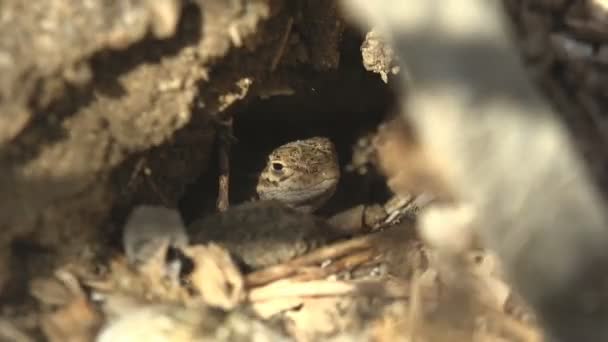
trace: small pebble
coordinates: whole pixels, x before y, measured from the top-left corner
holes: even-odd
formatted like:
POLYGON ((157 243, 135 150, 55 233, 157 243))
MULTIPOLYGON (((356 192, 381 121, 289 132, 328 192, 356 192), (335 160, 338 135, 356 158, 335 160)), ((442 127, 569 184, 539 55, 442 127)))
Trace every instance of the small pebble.
POLYGON ((181 216, 176 210, 158 206, 139 206, 132 211, 125 226, 123 234, 123 245, 128 262, 135 265, 145 262, 154 255, 164 242, 168 241, 170 247, 182 248, 188 246, 188 237, 181 216))

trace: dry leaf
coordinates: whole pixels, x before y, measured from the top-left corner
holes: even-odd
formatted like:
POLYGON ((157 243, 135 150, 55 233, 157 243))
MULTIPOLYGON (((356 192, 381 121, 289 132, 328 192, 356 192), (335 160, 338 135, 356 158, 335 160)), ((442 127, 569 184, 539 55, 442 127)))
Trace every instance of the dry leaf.
POLYGON ((185 248, 184 253, 194 261, 194 270, 189 276, 192 285, 199 293, 203 301, 207 304, 225 309, 232 309, 242 301, 245 297, 244 280, 238 268, 227 251, 216 244, 211 243, 206 246, 194 246, 185 248))
POLYGON ((445 180, 441 176, 440 168, 431 159, 419 143, 415 141, 411 129, 403 120, 398 118, 380 126, 374 144, 378 152, 378 159, 380 167, 387 177, 389 186, 393 192, 405 196, 412 194, 416 195, 428 192, 442 198, 450 198, 450 191, 445 180))
POLYGON ((0 341, 25 342, 34 342, 35 340, 23 332, 14 324, 8 320, 0 319, 0 341))
POLYGON ((43 315, 41 322, 42 330, 50 342, 85 342, 92 341, 96 332, 101 325, 102 319, 97 311, 91 305, 85 297, 76 297, 71 303, 52 313, 43 315))
POLYGON ((73 295, 59 280, 52 278, 35 278, 30 283, 30 294, 40 302, 46 305, 55 305, 59 306, 68 304, 73 295))

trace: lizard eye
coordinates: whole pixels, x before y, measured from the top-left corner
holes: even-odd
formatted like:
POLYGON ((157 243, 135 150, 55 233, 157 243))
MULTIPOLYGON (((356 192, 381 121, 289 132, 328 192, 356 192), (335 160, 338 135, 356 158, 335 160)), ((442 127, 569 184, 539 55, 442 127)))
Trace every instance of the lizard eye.
POLYGON ((282 163, 278 162, 272 162, 271 166, 274 172, 275 171, 282 171, 284 167, 284 165, 282 163))

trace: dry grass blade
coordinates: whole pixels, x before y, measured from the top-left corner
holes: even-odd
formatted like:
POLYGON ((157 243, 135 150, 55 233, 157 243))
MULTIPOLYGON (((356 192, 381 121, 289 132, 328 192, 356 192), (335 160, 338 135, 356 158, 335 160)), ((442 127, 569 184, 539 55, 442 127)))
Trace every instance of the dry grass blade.
POLYGON ((326 246, 313 251, 305 255, 284 263, 266 268, 249 274, 246 278, 246 283, 248 287, 252 287, 266 284, 275 280, 285 278, 297 273, 299 268, 310 265, 319 264, 325 260, 337 258, 364 249, 368 249, 373 247, 374 236, 370 235, 365 236, 326 246))
POLYGON ((288 297, 310 297, 355 295, 360 296, 374 296, 388 298, 408 298, 410 290, 407 284, 383 281, 375 281, 353 282, 325 280, 320 280, 305 282, 294 282, 290 280, 281 280, 265 286, 253 289, 249 292, 248 299, 252 302, 272 300, 288 297))
POLYGON ((219 139, 218 159, 219 167, 218 191, 217 206, 218 211, 222 212, 228 209, 229 205, 230 159, 231 142, 229 137, 232 137, 233 127, 233 120, 230 116, 225 122, 222 122, 221 128, 223 131, 224 136, 219 139))
POLYGON ((283 34, 279 43, 279 46, 275 55, 272 60, 270 67, 270 71, 275 71, 283 55, 288 42, 288 39, 291 33, 294 21, 293 17, 289 17, 283 34))
POLYGON ((25 342, 34 342, 35 340, 22 331, 11 322, 0 318, 0 340, 4 341, 25 342))
POLYGON ((304 273, 301 272, 290 279, 300 281, 307 281, 324 278, 330 275, 351 269, 374 259, 378 255, 373 251, 365 250, 334 261, 326 267, 316 268, 304 273))
POLYGON ((541 330, 536 326, 521 322, 493 308, 486 307, 487 311, 487 321, 490 325, 490 329, 501 335, 506 335, 510 337, 510 339, 515 339, 519 341, 532 342, 540 342, 544 340, 541 330))

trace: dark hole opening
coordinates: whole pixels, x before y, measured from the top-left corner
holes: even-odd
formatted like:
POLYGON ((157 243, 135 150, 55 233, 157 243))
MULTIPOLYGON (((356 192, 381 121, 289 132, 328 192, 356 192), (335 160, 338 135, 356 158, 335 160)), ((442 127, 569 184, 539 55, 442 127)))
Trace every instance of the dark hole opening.
MULTIPOLYGON (((390 195, 386 187, 385 179, 373 171, 365 175, 347 171, 347 166, 352 159, 353 150, 358 138, 375 129, 392 107, 394 102, 393 94, 377 75, 366 71, 361 64, 360 48, 363 37, 357 32, 347 31, 342 43, 339 69, 321 71, 303 68, 286 71, 285 76, 292 80, 284 85, 295 90, 292 96, 274 96, 267 98, 253 97, 233 109, 234 124, 232 133, 238 140, 231 148, 230 161, 230 204, 234 205, 250 200, 254 195, 259 173, 267 166, 268 156, 274 149, 287 142, 319 136, 329 137, 335 144, 342 173, 337 190, 329 202, 316 213, 323 216, 363 203, 381 203, 390 195)), ((215 210, 218 183, 217 166, 211 165, 206 173, 201 176, 201 180, 189 188, 180 203, 180 208, 187 222, 215 210)), ((283 164, 271 162, 270 169, 277 172, 285 170, 283 164)), ((217 156, 213 156, 211 160, 217 160, 217 156)))

